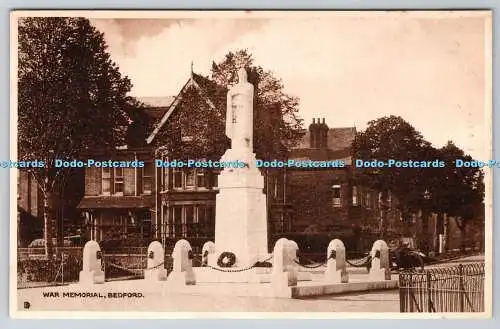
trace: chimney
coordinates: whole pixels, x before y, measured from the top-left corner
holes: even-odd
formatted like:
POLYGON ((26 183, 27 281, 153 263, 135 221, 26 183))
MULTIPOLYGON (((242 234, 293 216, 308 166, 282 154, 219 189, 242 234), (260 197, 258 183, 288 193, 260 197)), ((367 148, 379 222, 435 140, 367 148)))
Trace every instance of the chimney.
POLYGON ((325 118, 323 118, 322 121, 322 129, 323 127, 322 134, 322 147, 324 148, 328 148, 328 136, 329 128, 326 123, 325 120, 325 118))
POLYGON ((317 147, 318 139, 318 127, 319 121, 318 119, 318 123, 316 123, 316 119, 314 117, 311 125, 310 123, 309 130, 310 135, 309 133, 310 148, 315 148, 317 147))

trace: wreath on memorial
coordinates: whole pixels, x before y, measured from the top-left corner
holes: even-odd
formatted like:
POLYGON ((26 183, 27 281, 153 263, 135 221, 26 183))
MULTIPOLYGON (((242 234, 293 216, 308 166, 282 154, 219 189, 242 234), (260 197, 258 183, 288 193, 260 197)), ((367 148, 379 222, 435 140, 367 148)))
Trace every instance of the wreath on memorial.
POLYGON ((230 252, 222 252, 217 261, 217 265, 222 268, 226 268, 230 267, 234 265, 236 261, 236 257, 234 253, 230 252))

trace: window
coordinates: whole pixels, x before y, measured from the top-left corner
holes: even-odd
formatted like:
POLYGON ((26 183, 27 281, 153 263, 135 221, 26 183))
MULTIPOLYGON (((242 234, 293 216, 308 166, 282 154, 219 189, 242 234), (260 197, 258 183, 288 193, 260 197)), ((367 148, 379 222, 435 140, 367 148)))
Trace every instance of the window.
POLYGON ((197 220, 199 228, 199 235, 202 236, 207 236, 207 232, 208 230, 206 212, 206 207, 202 205, 201 205, 197 207, 197 220))
POLYGON ((175 237, 179 237, 182 236, 183 232, 182 231, 182 207, 174 207, 173 210, 173 217, 174 229, 174 233, 175 237))
POLYGON ((145 211, 142 215, 142 233, 144 238, 150 237, 152 232, 152 227, 151 214, 149 211, 145 211))
POLYGON ((357 194, 358 194, 357 188, 358 187, 354 186, 352 188, 352 204, 353 206, 357 206, 358 204, 358 198, 357 194))
POLYGON ((163 176, 162 183, 162 190, 167 190, 168 188, 169 181, 168 177, 169 173, 169 169, 167 168, 162 167, 161 169, 162 171, 162 178, 163 176))
POLYGON ((332 188, 332 202, 334 207, 340 207, 341 205, 341 186, 339 185, 333 185, 332 188))
POLYGON ((185 219, 187 230, 186 228, 187 234, 191 237, 196 237, 197 235, 197 223, 195 222, 195 218, 194 207, 192 206, 185 206, 185 219))
POLYGON ((114 168, 114 194, 119 195, 123 195, 124 189, 124 172, 123 168, 114 168))
POLYGON ((197 172, 197 182, 196 184, 198 188, 206 188, 207 186, 206 173, 204 170, 198 169, 197 172))
POLYGON ((368 192, 367 190, 365 199, 366 205, 365 203, 366 208, 371 208, 372 204, 372 196, 369 190, 368 192))
POLYGON ((218 177, 219 173, 217 172, 215 172, 215 173, 211 175, 212 179, 212 187, 217 189, 218 187, 218 177))
POLYGON ((102 168, 102 194, 106 195, 110 195, 111 193, 111 169, 109 168, 102 168))
POLYGON ((209 206, 205 208, 206 210, 206 232, 206 236, 213 236, 215 233, 215 208, 211 206, 209 206))
POLYGON ((195 186, 195 174, 193 169, 187 169, 185 173, 186 175, 186 188, 194 188, 195 186))
POLYGON ((152 190, 153 182, 153 164, 150 162, 145 162, 145 164, 142 171, 142 193, 145 194, 151 194, 152 190))
POLYGON ((183 186, 182 179, 183 177, 181 169, 175 168, 173 170, 173 187, 176 188, 182 188, 183 186))

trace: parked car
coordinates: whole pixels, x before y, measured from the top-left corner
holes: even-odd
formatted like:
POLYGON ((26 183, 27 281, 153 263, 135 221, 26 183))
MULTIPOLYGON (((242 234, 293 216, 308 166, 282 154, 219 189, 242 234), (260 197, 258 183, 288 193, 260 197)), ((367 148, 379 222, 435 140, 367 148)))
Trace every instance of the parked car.
POLYGON ((418 249, 414 239, 409 237, 404 237, 392 241, 389 245, 389 250, 390 256, 391 266, 393 270, 412 270, 423 271, 425 266, 426 265, 434 262, 434 259, 422 252, 418 249))

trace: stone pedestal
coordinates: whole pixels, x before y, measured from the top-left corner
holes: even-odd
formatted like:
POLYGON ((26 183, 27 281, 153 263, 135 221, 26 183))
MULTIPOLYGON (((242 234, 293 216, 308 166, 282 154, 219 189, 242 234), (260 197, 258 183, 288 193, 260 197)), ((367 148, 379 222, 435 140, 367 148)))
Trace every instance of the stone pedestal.
POLYGON ((271 281, 272 279, 272 286, 276 296, 285 295, 289 293, 289 287, 297 286, 298 278, 298 266, 295 262, 298 249, 296 243, 285 238, 281 238, 276 243, 273 252, 273 265, 271 281))
POLYGON ((144 279, 147 281, 165 281, 167 278, 167 271, 164 266, 165 253, 163 247, 159 241, 152 241, 149 246, 147 253, 148 257, 147 262, 147 267, 144 271, 144 279))
POLYGON ((377 281, 390 280, 391 276, 389 258, 389 250, 386 242, 382 240, 377 240, 373 245, 370 255, 372 259, 371 264, 369 275, 370 280, 377 281))
POLYGON ((175 245, 172 255, 173 259, 173 269, 167 279, 168 283, 179 286, 188 285, 195 285, 196 281, 195 274, 192 267, 192 249, 188 241, 184 240, 179 240, 175 245))
POLYGON ((327 268, 324 275, 324 282, 329 283, 348 283, 348 274, 346 268, 346 254, 345 247, 342 241, 338 239, 333 239, 330 243, 327 249, 327 268))
POLYGON ((101 284, 105 282, 105 275, 102 269, 101 260, 102 262, 102 255, 101 250, 99 244, 95 241, 91 240, 86 243, 83 250, 83 263, 82 270, 79 274, 79 283, 84 285, 91 284, 101 284))
MULTIPOLYGON (((211 265, 215 266, 219 255, 224 252, 233 252, 236 257, 235 267, 247 267, 258 261, 263 261, 268 254, 267 249, 267 220, 266 197, 263 192, 264 180, 260 172, 255 166, 255 158, 252 153, 249 158, 254 160, 247 159, 248 167, 240 168, 225 168, 219 176, 218 181, 219 192, 216 198, 215 254, 211 265)), ((226 161, 240 161, 243 156, 238 159, 233 151, 229 150, 221 160, 226 161)))

